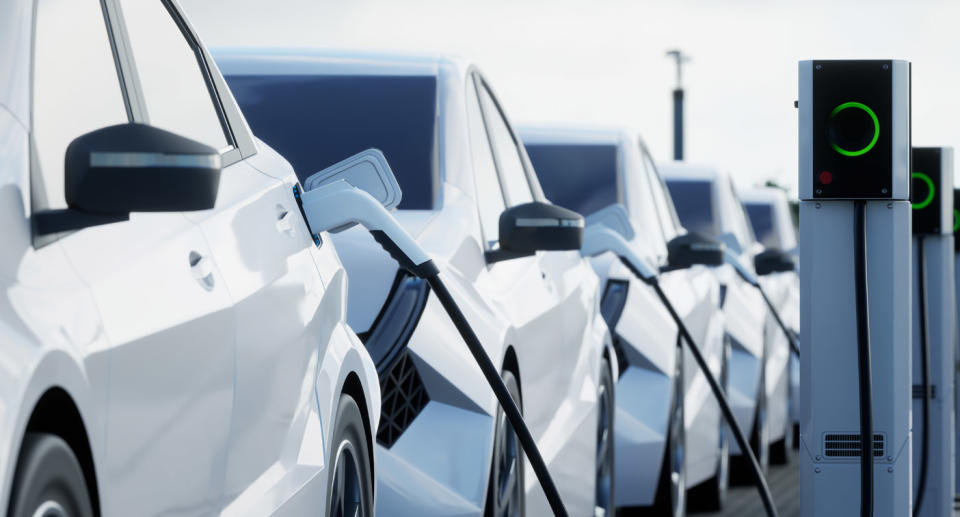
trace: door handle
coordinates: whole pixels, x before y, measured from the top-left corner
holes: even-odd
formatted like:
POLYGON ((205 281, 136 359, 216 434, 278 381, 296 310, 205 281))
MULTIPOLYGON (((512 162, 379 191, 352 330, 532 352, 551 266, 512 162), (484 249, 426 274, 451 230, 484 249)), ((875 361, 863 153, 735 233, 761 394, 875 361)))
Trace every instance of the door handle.
POLYGON ((285 234, 292 235, 294 232, 292 221, 292 217, 287 209, 281 205, 277 205, 277 220, 276 227, 279 232, 285 234))
POLYGON ((205 289, 209 291, 213 289, 214 285, 213 266, 211 260, 203 256, 195 251, 191 251, 189 255, 189 262, 192 275, 197 282, 205 289))

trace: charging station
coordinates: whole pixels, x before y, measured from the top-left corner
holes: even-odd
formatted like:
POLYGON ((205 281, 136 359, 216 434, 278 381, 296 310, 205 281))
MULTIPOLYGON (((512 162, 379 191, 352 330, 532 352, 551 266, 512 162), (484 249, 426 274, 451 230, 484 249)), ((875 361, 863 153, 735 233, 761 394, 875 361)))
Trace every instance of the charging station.
POLYGON ((949 516, 953 510, 954 470, 954 410, 955 320, 953 206, 953 151, 947 147, 913 148, 912 161, 913 258, 913 344, 912 348, 913 400, 913 516, 949 516))
POLYGON ((894 60, 844 61, 800 61, 799 66, 799 156, 801 309, 800 480, 802 516, 907 516, 911 509, 911 347, 910 62, 894 60))
MULTIPOLYGON (((960 501, 960 460, 957 456, 960 452, 960 433, 955 433, 960 427, 960 355, 954 364, 954 428, 955 432, 954 447, 954 461, 955 465, 954 476, 954 501, 960 501)), ((954 241, 954 273, 956 310, 955 315, 957 324, 960 325, 960 287, 960 189, 953 189, 953 196, 954 206, 952 222, 954 241)), ((960 346, 960 327, 955 338, 954 347, 960 346)))

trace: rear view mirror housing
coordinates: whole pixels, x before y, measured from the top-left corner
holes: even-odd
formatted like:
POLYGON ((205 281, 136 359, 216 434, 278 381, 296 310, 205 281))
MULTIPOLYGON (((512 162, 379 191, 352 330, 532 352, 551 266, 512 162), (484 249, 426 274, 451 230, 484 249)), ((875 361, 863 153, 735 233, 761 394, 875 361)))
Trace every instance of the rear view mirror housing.
POLYGON ((555 251, 580 250, 583 240, 584 218, 576 212, 552 204, 535 201, 508 208, 500 215, 499 224, 500 250, 488 251, 486 255, 488 263, 531 255, 538 251, 555 251))
POLYGON ((105 127, 83 135, 72 141, 65 152, 65 197, 68 208, 64 210, 52 210, 35 214, 36 232, 40 235, 79 229, 86 227, 126 220, 131 212, 172 212, 204 210, 214 207, 218 191, 222 158, 217 150, 188 138, 148 125, 131 123, 105 127))
POLYGON ((768 249, 755 256, 754 262, 756 273, 761 276, 779 272, 790 272, 796 270, 796 262, 794 256, 787 252, 777 249, 768 249))
POLYGON ((718 266, 724 264, 725 247, 724 243, 710 237, 697 233, 688 233, 674 238, 667 244, 668 258, 668 267, 672 269, 682 269, 691 267, 695 265, 718 266))

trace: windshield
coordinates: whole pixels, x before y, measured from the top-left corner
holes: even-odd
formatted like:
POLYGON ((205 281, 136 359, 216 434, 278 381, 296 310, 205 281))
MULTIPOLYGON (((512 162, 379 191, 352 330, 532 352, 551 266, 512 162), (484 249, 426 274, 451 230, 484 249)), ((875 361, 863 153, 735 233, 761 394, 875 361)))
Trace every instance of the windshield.
POLYGON ((562 145, 546 144, 527 144, 525 147, 539 179, 546 198, 558 205, 575 211, 585 216, 605 207, 618 202, 617 179, 617 146, 611 145, 566 144, 562 145))
POLYGON ((777 236, 774 231, 773 214, 773 208, 771 205, 759 203, 745 203, 745 208, 755 235, 758 241, 768 248, 778 248, 777 236))
POLYGON ((233 75, 225 77, 255 135, 272 147, 291 163, 301 183, 315 173, 368 148, 377 148, 383 152, 402 190, 400 209, 432 209, 436 168, 434 157, 437 96, 437 82, 434 76, 337 76, 315 75, 233 75))
POLYGON ((716 237, 718 233, 713 202, 711 182, 700 180, 667 180, 668 187, 681 223, 688 231, 716 237))

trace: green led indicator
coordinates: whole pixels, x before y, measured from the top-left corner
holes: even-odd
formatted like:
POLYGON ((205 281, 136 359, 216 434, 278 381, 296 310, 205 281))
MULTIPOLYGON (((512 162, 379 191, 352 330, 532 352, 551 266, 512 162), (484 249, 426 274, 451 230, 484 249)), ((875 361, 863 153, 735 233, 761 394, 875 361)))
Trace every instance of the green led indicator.
POLYGON ((859 102, 846 102, 836 107, 830 114, 829 118, 833 118, 841 112, 847 109, 860 109, 869 115, 872 120, 874 127, 874 132, 872 140, 864 147, 858 150, 848 150, 841 147, 835 143, 831 143, 832 148, 837 152, 845 156, 854 157, 862 155, 868 152, 874 147, 878 140, 879 136, 879 122, 877 117, 873 110, 864 104, 859 102))
POLYGON ((934 198, 935 192, 934 182, 932 180, 928 175, 920 172, 914 172, 912 175, 912 179, 920 179, 928 186, 928 192, 926 198, 921 202, 913 204, 913 210, 922 210, 931 204, 934 198))
POLYGON ((954 220, 953 231, 956 232, 960 229, 960 210, 954 209, 954 220))

